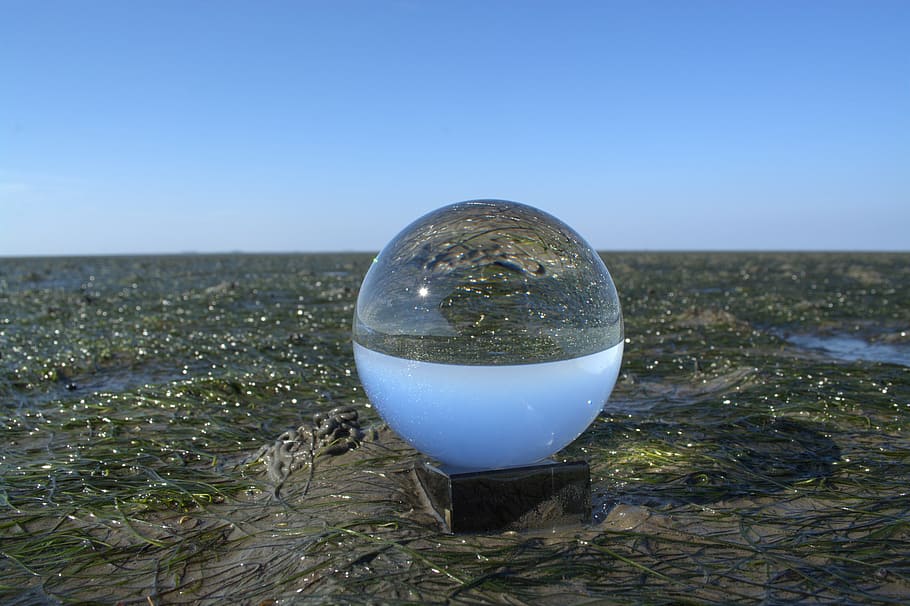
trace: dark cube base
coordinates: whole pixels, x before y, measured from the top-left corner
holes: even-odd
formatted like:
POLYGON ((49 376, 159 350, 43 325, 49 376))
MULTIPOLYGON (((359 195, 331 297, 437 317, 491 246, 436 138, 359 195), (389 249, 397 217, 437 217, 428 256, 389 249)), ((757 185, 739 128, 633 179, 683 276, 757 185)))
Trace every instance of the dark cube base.
POLYGON ((428 463, 418 464, 415 470, 420 487, 451 533, 530 528, 585 523, 590 517, 590 472, 586 461, 560 463, 545 463, 522 467, 462 473, 449 473, 428 463))

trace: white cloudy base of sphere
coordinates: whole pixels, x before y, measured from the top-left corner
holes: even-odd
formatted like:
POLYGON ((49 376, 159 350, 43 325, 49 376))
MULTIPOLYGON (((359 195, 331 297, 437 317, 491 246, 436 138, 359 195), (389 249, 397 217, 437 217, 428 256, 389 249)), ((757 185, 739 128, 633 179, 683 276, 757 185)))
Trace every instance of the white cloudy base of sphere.
POLYGON ((409 360, 376 352, 354 343, 354 353, 359 377, 371 402, 391 428, 416 449, 446 465, 452 471, 484 470, 534 464, 557 452, 578 437, 598 415, 616 383, 624 347, 621 343, 601 352, 568 360, 525 365, 479 366, 432 363, 409 360))

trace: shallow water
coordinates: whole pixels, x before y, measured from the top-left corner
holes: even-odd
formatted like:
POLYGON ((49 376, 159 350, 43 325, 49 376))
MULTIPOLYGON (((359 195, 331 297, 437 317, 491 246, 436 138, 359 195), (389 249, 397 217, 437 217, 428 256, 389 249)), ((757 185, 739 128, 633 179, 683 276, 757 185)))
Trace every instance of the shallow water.
POLYGON ((591 466, 594 519, 581 527, 451 536, 415 497, 409 471, 420 456, 383 426, 363 395, 352 358, 350 324, 359 284, 371 255, 195 256, 41 259, 0 259, 0 550, 0 601, 7 603, 376 603, 452 602, 497 603, 784 603, 894 604, 910 594, 910 438, 910 372, 904 356, 910 345, 910 254, 694 254, 609 253, 604 256, 622 297, 627 339, 621 373, 609 406, 560 456, 586 459, 591 466), (287 430, 341 405, 354 405, 379 437, 339 456, 323 456, 289 476, 277 500, 256 452, 287 430))
POLYGON ((871 343, 864 339, 846 336, 791 335, 786 337, 787 341, 801 347, 818 350, 838 359, 848 361, 865 361, 880 362, 910 366, 910 347, 878 343, 871 343))

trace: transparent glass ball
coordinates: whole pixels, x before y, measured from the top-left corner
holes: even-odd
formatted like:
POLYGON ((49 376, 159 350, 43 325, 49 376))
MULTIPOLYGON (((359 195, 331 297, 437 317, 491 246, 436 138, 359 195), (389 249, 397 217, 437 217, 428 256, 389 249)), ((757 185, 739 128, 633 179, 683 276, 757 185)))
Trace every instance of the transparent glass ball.
POLYGON ((502 200, 475 200, 453 204, 427 214, 406 227, 375 258, 364 279, 357 301, 353 325, 354 354, 359 376, 368 397, 388 425, 415 448, 456 471, 511 467, 538 463, 566 446, 583 432, 602 409, 615 384, 623 352, 623 324, 617 291, 603 260, 577 232, 553 216, 529 206, 502 200))

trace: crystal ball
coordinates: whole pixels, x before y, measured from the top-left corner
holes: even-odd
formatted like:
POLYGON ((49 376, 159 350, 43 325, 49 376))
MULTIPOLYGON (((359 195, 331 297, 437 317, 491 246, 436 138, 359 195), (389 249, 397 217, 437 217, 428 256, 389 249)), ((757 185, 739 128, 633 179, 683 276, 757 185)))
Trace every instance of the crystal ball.
POLYGON ((353 324, 353 345, 357 372, 369 399, 389 426, 412 446, 455 472, 522 466, 541 462, 575 440, 600 413, 614 386, 623 354, 623 325, 618 293, 603 260, 578 233, 554 216, 524 204, 496 199, 460 202, 435 210, 411 223, 381 250, 366 274, 357 301, 353 324))

